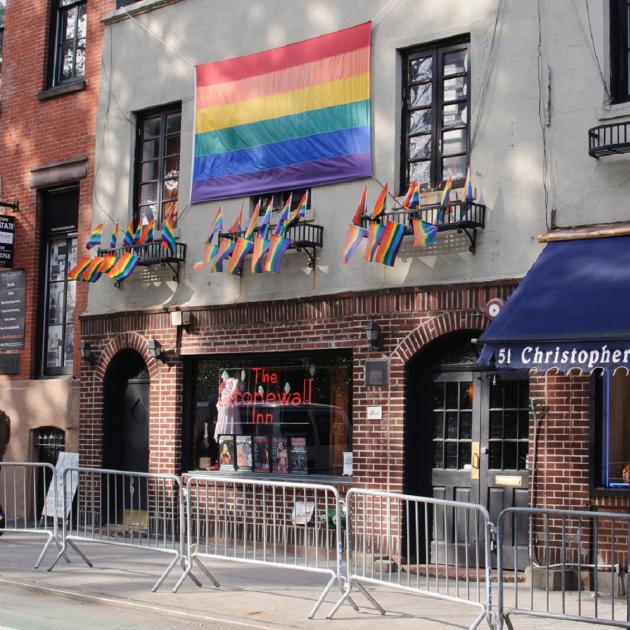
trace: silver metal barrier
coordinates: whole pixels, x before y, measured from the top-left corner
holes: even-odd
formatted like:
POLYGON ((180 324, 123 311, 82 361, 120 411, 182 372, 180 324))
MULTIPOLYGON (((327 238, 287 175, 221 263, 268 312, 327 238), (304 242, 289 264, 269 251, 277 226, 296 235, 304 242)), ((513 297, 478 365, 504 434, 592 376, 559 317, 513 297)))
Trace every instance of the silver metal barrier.
POLYGON ((63 522, 63 547, 48 571, 52 571, 69 546, 89 565, 93 566, 85 554, 76 546, 78 541, 102 543, 162 552, 173 555, 173 559, 152 588, 155 592, 179 561, 185 570, 184 550, 185 518, 180 479, 176 475, 118 471, 103 468, 67 468, 64 474, 64 509, 67 517, 63 522), (76 497, 72 500, 72 494, 65 490, 73 483, 76 488, 76 497))
POLYGON ((329 580, 308 616, 312 619, 335 582, 342 591, 340 555, 342 545, 339 496, 336 488, 328 485, 247 479, 239 479, 208 475, 196 475, 188 478, 185 486, 187 523, 187 552, 188 566, 173 590, 177 591, 186 577, 192 577, 193 563, 219 588, 219 583, 202 562, 202 558, 227 560, 317 573, 329 576, 329 580))
POLYGON ((492 604, 490 550, 494 529, 487 511, 480 505, 399 494, 351 488, 346 497, 347 507, 346 547, 347 553, 347 581, 345 591, 327 617, 332 618, 344 601, 356 587, 382 615, 385 611, 362 584, 383 585, 439 599, 472 605, 480 610, 471 627, 476 629, 486 616, 491 617, 492 604))
MULTIPOLYGON (((38 568, 52 543, 62 549, 59 533, 59 524, 61 520, 60 504, 61 480, 56 480, 55 468, 51 464, 31 462, 0 462, 0 532, 18 532, 45 536, 47 540, 35 563, 34 568, 38 568)), ((64 558, 68 561, 64 553, 64 558)))
POLYGON ((630 514, 530 508, 509 508, 502 512, 497 520, 499 589, 498 602, 498 628, 511 627, 510 615, 518 614, 630 628, 630 592, 627 581, 630 558, 630 514), (510 570, 525 567, 524 582, 508 579, 510 570))

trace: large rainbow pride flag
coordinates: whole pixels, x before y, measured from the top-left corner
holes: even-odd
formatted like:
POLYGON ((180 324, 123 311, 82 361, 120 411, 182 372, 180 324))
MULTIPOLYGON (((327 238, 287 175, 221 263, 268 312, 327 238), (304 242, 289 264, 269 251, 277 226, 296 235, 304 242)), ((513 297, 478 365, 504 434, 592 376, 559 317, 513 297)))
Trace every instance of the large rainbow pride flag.
POLYGON ((367 177, 371 175, 370 104, 370 46, 371 26, 370 22, 282 47, 231 59, 199 65, 195 67, 196 84, 194 161, 191 201, 195 202, 265 193, 367 177))

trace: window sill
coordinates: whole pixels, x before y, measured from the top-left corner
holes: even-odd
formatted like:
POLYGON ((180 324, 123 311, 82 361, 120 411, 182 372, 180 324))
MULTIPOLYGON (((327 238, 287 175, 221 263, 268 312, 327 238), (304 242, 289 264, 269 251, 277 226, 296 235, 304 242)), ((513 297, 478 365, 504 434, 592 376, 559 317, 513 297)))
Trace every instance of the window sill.
POLYGON ((235 471, 211 471, 201 469, 197 470, 191 470, 183 474, 183 476, 202 475, 202 476, 237 479, 235 478, 248 479, 279 481, 291 483, 300 483, 307 484, 311 483, 335 485, 349 485, 353 483, 352 477, 347 476, 307 474, 303 475, 298 475, 270 473, 241 472, 235 471))
POLYGON ((140 14, 146 13, 180 1, 181 0, 138 0, 138 1, 127 6, 118 8, 105 16, 101 21, 105 24, 110 24, 118 22, 140 14))
POLYGON ((630 116, 630 99, 629 101, 615 104, 611 105, 609 110, 600 109, 598 116, 598 120, 606 121, 618 118, 630 116))
POLYGON ((630 494, 630 490, 627 488, 615 488, 597 487, 595 488, 591 488, 590 492, 590 496, 594 498, 607 497, 628 497, 630 494))
POLYGON ((43 101, 60 96, 81 91, 86 88, 87 84, 85 79, 80 79, 76 80, 72 80, 57 86, 40 91, 37 95, 37 100, 43 101))

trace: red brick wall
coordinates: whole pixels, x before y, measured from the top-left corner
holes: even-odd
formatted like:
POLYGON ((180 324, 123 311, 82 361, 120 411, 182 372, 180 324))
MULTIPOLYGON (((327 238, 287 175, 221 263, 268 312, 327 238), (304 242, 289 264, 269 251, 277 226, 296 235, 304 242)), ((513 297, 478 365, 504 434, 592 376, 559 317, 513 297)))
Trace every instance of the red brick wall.
POLYGON ((481 310, 489 298, 496 296, 505 298, 513 291, 514 282, 396 290, 288 301, 254 303, 193 310, 194 325, 190 332, 182 332, 179 342, 168 313, 162 311, 86 317, 82 319, 82 334, 90 343, 98 359, 96 367, 83 367, 81 385, 80 450, 84 465, 99 465, 101 460, 103 387, 107 367, 116 353, 125 348, 133 348, 143 356, 150 373, 150 471, 178 472, 180 466, 182 402, 182 356, 252 352, 257 353, 342 348, 353 349, 353 439, 354 481, 362 485, 398 491, 403 490, 404 458, 404 439, 405 363, 428 342, 450 331, 482 328, 485 324, 481 310), (366 387, 364 379, 365 360, 383 355, 390 356, 390 387, 366 387), (376 320, 384 333, 384 353, 371 351, 365 340, 365 326, 370 319, 376 320), (147 342, 156 338, 169 354, 167 366, 149 357, 147 342), (383 422, 367 422, 368 405, 383 405, 383 422), (383 449, 388 433, 390 448, 383 449))
MULTIPOLYGON (((12 0, 6 8, 2 75, 0 91, 0 173, 2 180, 0 195, 1 200, 20 200, 20 211, 16 215, 16 253, 14 267, 26 269, 26 300, 25 347, 22 356, 22 372, 14 377, 0 376, 0 380, 11 378, 24 379, 36 375, 35 355, 40 257, 40 225, 38 192, 29 187, 30 170, 34 167, 83 155, 88 156, 88 176, 80 182, 79 225, 79 243, 82 247, 91 228, 92 202, 92 181, 94 173, 95 122, 99 85, 100 60, 103 33, 102 16, 115 7, 115 0, 89 0, 87 7, 87 54, 85 71, 86 89, 40 102, 37 98, 38 93, 47 87, 48 37, 50 30, 50 0, 12 0)), ((86 308, 87 286, 78 285, 76 316, 86 308)), ((75 341, 75 377, 79 372, 79 337, 75 341)))

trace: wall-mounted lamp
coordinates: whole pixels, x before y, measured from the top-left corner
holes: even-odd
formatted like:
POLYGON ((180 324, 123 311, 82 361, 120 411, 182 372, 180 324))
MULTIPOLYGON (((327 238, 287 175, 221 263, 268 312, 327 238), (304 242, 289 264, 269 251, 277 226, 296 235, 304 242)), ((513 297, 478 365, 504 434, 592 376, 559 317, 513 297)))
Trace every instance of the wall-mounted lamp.
POLYGON ((367 324, 365 328, 366 337, 367 341, 372 348, 376 350, 383 350, 383 339, 380 327, 374 320, 370 320, 367 324))
POLYGON ((155 339, 151 339, 149 342, 149 351, 151 356, 156 360, 161 362, 166 363, 167 357, 166 353, 163 349, 160 343, 155 339))
POLYGON ((80 345, 80 352, 81 360, 86 363, 90 365, 94 365, 97 361, 96 357, 91 350, 91 347, 88 341, 84 340, 81 340, 80 345))
POLYGON ((187 330, 192 324, 192 315, 190 311, 182 311, 178 310, 176 311, 171 311, 170 315, 171 321, 171 325, 174 327, 182 327, 187 330))

